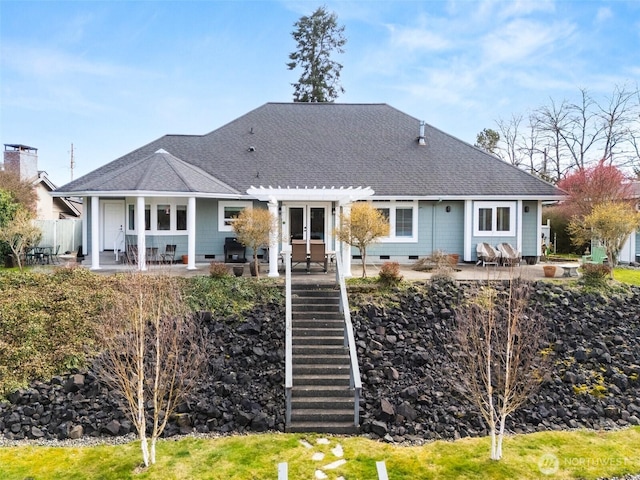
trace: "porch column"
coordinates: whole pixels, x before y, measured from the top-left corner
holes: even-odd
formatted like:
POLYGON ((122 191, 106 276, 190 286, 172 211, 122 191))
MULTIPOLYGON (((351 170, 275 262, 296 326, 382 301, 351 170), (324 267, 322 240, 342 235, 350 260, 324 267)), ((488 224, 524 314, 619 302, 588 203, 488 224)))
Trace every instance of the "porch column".
POLYGON ((99 263, 100 247, 99 241, 100 237, 100 229, 99 206, 99 197, 92 195, 91 200, 91 270, 98 270, 101 268, 99 263))
POLYGON ((188 255, 188 261, 187 270, 195 270, 196 268, 195 264, 196 238, 196 201, 195 197, 188 197, 187 218, 188 247, 187 253, 188 255))
POLYGON ((269 270, 268 277, 279 277, 278 268, 278 243, 280 219, 278 215, 278 203, 275 199, 271 199, 268 204, 268 208, 272 218, 272 228, 269 240, 269 270))
POLYGON ((516 248, 518 252, 522 253, 523 237, 523 222, 524 218, 523 201, 521 200, 517 200, 516 215, 517 216, 516 221, 516 248))
MULTIPOLYGON (((351 262, 351 246, 345 242, 340 242, 341 246, 341 250, 343 263, 343 267, 344 277, 348 278, 352 277, 351 262)), ((350 217, 351 207, 351 203, 342 206, 342 209, 344 217, 350 217)))
POLYGON ((136 198, 136 215, 135 224, 137 228, 137 260, 138 270, 143 271, 147 271, 146 262, 146 242, 145 219, 145 197, 141 196, 136 198))
POLYGON ((473 204, 472 200, 465 200, 464 205, 464 230, 463 237, 464 235, 463 250, 463 259, 465 262, 469 262, 473 260, 472 255, 472 245, 473 223, 474 222, 473 215, 473 204))
MULTIPOLYGON (((88 228, 87 230, 88 222, 88 210, 83 207, 81 215, 81 236, 82 234, 81 241, 82 251, 80 252, 83 256, 87 254, 88 242, 88 228)), ((83 205, 89 205, 90 202, 89 197, 83 197, 83 205)), ((76 250, 79 246, 75 246, 76 250)))

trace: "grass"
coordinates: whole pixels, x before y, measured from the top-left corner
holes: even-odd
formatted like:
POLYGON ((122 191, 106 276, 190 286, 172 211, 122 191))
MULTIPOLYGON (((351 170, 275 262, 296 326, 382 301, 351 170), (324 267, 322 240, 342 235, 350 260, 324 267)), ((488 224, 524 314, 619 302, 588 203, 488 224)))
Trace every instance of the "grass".
POLYGON ((620 282, 632 285, 640 286, 640 270, 635 269, 623 268, 616 268, 613 273, 614 275, 614 279, 620 282))
POLYGON ((277 463, 288 462, 290 480, 314 478, 314 470, 336 460, 330 450, 340 442, 347 463, 335 470, 326 471, 332 479, 341 475, 347 480, 369 480, 377 478, 375 461, 385 460, 390 480, 453 479, 592 479, 640 472, 640 426, 613 432, 578 431, 564 432, 544 432, 505 438, 503 461, 495 462, 488 459, 489 442, 487 438, 462 439, 455 442, 438 441, 422 446, 400 446, 377 442, 361 437, 329 437, 330 445, 317 445, 318 435, 269 434, 238 436, 210 439, 186 437, 178 440, 164 440, 159 443, 157 464, 147 469, 140 468, 140 452, 138 442, 117 446, 65 447, 22 446, 0 448, 0 478, 8 480, 30 478, 39 479, 204 479, 244 480, 273 479, 277 478, 277 463), (322 452, 326 454, 324 461, 314 461, 311 457, 314 452, 322 452), (312 449, 306 448, 301 442, 302 438, 314 445, 312 449))

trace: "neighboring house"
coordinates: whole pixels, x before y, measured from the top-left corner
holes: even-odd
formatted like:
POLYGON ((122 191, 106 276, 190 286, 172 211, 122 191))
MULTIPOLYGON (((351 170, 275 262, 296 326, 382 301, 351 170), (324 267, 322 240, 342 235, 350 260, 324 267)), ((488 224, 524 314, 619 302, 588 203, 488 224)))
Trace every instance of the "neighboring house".
MULTIPOLYGON (((625 263, 640 262, 640 229, 639 229, 632 233, 620 252, 619 258, 619 262, 625 263)), ((635 201, 635 209, 640 212, 640 182, 636 181, 633 182, 631 187, 632 197, 635 201)))
POLYGON ((166 135, 54 191, 55 196, 77 196, 85 198, 83 242, 94 270, 100 268, 99 251, 123 249, 125 244, 135 244, 140 254, 139 269, 146 269, 145 251, 150 246, 162 251, 167 244, 176 244, 178 255, 188 254, 188 269, 194 269, 196 261, 223 260, 225 237, 233 237, 232 221, 242 208, 267 207, 277 219, 280 232, 273 236, 268 252, 270 276, 278 276, 279 253, 292 238, 324 240, 328 250, 342 249, 347 275, 355 249, 337 243, 333 233, 341 211, 348 212, 354 201, 371 201, 390 221, 390 235, 368 251, 368 258, 375 262, 389 260, 408 263, 439 250, 459 254, 464 261, 475 261, 478 242, 509 242, 531 260, 538 258, 542 203, 563 198, 558 188, 385 104, 268 103, 205 135, 166 135))
POLYGON ((37 149, 29 146, 17 144, 5 144, 4 159, 4 170, 16 173, 24 181, 28 181, 33 184, 37 194, 36 215, 37 220, 52 220, 72 218, 80 218, 82 209, 82 204, 79 198, 53 197, 50 193, 57 188, 50 180, 46 172, 37 170, 37 149))

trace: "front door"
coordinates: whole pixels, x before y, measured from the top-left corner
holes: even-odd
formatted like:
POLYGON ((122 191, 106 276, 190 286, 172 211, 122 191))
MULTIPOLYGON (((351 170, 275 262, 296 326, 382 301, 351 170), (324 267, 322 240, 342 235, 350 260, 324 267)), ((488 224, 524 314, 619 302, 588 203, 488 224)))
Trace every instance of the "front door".
POLYGON ((118 249, 124 251, 124 234, 125 208, 124 201, 105 201, 103 204, 104 208, 103 223, 103 237, 102 250, 110 250, 118 249))
POLYGON ((294 204, 287 205, 288 209, 289 240, 319 240, 323 241, 327 244, 329 237, 328 212, 331 204, 294 204))

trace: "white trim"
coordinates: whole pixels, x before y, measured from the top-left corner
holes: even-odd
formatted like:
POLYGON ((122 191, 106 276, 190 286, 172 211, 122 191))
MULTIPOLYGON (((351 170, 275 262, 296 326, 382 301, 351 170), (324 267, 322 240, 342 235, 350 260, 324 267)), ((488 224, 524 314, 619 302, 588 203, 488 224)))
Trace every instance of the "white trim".
POLYGON ((233 232, 233 227, 231 224, 227 225, 224 218, 225 207, 237 207, 245 209, 246 208, 253 208, 253 202, 249 201, 222 201, 222 200, 218 202, 218 232, 233 232))
MULTIPOLYGON (((190 199, 178 199, 163 197, 156 197, 154 198, 145 198, 145 202, 144 207, 149 206, 150 212, 150 229, 145 231, 147 235, 162 236, 166 236, 187 235, 187 228, 179 230, 177 230, 177 206, 187 207, 187 218, 189 214, 188 203, 190 199), (159 205, 168 205, 170 210, 170 228, 167 230, 159 230, 157 227, 157 210, 159 205)), ((136 214, 139 198, 145 197, 128 197, 125 201, 125 230, 127 235, 135 235, 138 231, 137 215, 136 214), (133 206, 134 224, 136 228, 130 230, 130 206, 133 206)))
POLYGON ((469 200, 465 200, 464 205, 464 250, 463 257, 464 261, 468 262, 472 261, 472 245, 473 235, 472 237, 473 229, 473 201, 469 200))
POLYGON ((336 201, 342 204, 346 204, 365 199, 372 196, 375 192, 369 187, 341 187, 337 188, 333 187, 306 187, 302 188, 296 187, 292 188, 272 187, 256 187, 252 186, 247 190, 247 194, 261 201, 301 201, 305 202, 330 201, 336 201))
POLYGON ((473 234, 477 237, 516 237, 516 211, 517 203, 516 201, 508 202, 499 202, 501 201, 487 202, 474 202, 473 211, 473 234), (497 208, 509 208, 509 231, 500 230, 502 231, 497 230, 497 208), (491 230, 480 230, 478 222, 480 209, 488 209, 492 210, 492 221, 491 230))
POLYGON ((380 243, 418 243, 418 216, 419 204, 417 200, 400 200, 378 201, 372 199, 371 202, 372 206, 377 209, 389 209, 389 223, 390 231, 389 236, 380 238, 380 243), (412 209, 412 236, 396 236, 396 217, 398 209, 412 209))

